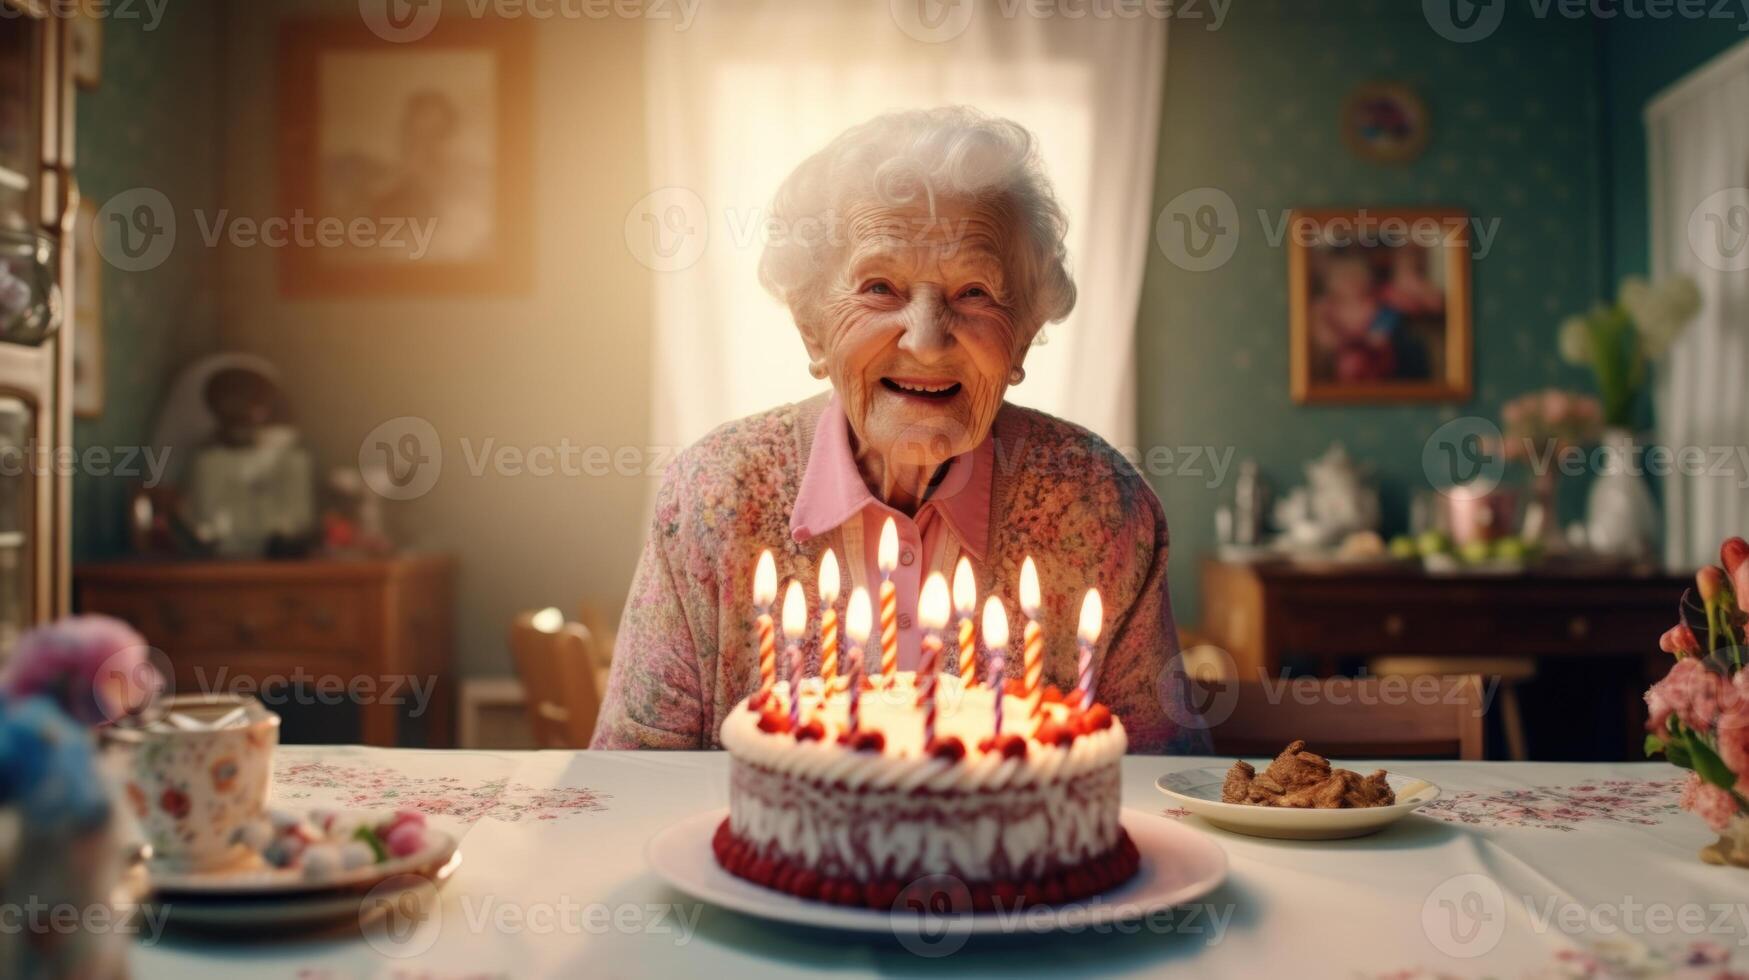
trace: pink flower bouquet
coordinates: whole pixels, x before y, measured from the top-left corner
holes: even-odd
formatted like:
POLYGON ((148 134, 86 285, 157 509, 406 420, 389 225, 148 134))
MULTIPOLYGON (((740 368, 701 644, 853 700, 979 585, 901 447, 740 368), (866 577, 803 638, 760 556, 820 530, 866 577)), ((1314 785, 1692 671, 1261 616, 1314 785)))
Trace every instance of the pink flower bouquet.
POLYGON ((1502 407, 1503 453, 1508 462, 1527 460, 1550 466, 1568 448, 1596 443, 1602 432, 1603 409, 1596 398, 1557 389, 1546 389, 1525 394, 1508 402, 1502 407))
MULTIPOLYGON (((1663 635, 1660 646, 1677 659, 1666 677, 1650 687, 1645 696, 1650 714, 1646 747, 1648 754, 1662 753, 1670 762, 1693 771, 1680 801, 1683 808, 1703 817, 1716 832, 1749 825, 1749 673, 1742 669, 1749 650, 1745 650, 1745 624, 1749 622, 1749 542, 1734 536, 1721 547, 1721 567, 1705 567, 1696 575, 1696 585, 1683 596, 1680 622, 1663 635)), ((1740 840, 1728 860, 1749 859, 1749 840, 1740 840)))

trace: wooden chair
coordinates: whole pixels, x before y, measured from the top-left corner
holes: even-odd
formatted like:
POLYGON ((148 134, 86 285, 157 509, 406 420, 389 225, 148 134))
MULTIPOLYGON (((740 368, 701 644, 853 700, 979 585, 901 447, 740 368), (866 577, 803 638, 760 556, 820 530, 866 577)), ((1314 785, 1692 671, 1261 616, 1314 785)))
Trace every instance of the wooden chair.
POLYGON ((617 638, 617 626, 615 618, 607 614, 601 604, 585 598, 578 605, 578 619, 592 635, 591 653, 604 691, 617 638))
POLYGON ((543 748, 586 748, 593 733, 605 688, 599 677, 592 650, 592 635, 581 623, 565 622, 559 611, 552 609, 523 613, 514 618, 510 631, 510 645, 525 694, 528 714, 537 744, 543 748))
POLYGON ((1476 657, 1454 658, 1408 656, 1375 657, 1368 663, 1368 672, 1380 676, 1455 675, 1473 674, 1497 678, 1498 707, 1509 758, 1513 761, 1526 761, 1529 757, 1519 690, 1520 686, 1535 679, 1538 667, 1534 660, 1506 657, 1476 657))
POLYGON ((1310 750, 1334 759, 1409 757, 1483 759, 1483 708, 1481 679, 1475 675, 1392 679, 1374 677, 1243 681, 1232 679, 1191 680, 1195 702, 1209 722, 1217 755, 1273 758, 1291 741, 1304 738, 1310 750))

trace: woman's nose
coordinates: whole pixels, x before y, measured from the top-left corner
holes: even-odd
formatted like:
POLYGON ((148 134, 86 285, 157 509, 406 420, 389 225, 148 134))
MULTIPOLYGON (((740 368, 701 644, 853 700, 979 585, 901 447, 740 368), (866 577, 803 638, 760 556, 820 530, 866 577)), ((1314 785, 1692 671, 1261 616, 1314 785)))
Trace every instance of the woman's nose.
POLYGON ((899 341, 899 348, 922 360, 929 360, 945 352, 951 344, 952 338, 949 326, 949 314, 940 291, 932 287, 923 287, 915 290, 905 312, 905 330, 899 341))

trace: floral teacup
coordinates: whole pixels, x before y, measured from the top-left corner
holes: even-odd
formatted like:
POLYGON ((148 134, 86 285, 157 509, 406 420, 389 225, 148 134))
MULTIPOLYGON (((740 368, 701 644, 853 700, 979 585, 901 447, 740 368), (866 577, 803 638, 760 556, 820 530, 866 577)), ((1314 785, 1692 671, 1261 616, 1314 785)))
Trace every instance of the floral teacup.
POLYGON ((168 698, 156 703, 142 723, 107 730, 109 739, 128 748, 132 755, 124 769, 126 804, 153 851, 154 859, 180 870, 219 869, 237 860, 236 830, 264 815, 271 781, 273 755, 279 739, 280 718, 252 698, 229 695, 188 695, 168 698))

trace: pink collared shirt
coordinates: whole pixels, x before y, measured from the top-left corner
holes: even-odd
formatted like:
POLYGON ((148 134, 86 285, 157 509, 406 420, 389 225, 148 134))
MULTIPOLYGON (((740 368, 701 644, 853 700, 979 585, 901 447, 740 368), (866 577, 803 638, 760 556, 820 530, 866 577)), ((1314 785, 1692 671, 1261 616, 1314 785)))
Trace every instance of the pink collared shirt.
MULTIPOLYGON (((899 556, 892 574, 899 611, 899 670, 915 670, 919 659, 922 630, 913 617, 923 582, 933 570, 950 579, 962 553, 970 558, 976 570, 983 565, 986 553, 994 457, 993 441, 989 436, 973 450, 954 458, 913 519, 874 497, 856 466, 847 416, 835 394, 819 420, 790 519, 791 537, 800 544, 824 536, 841 561, 845 597, 857 585, 866 588, 878 614, 878 587, 882 579, 878 564, 878 542, 883 525, 890 517, 897 525, 899 556)), ((871 652, 871 668, 879 659, 871 652)))

